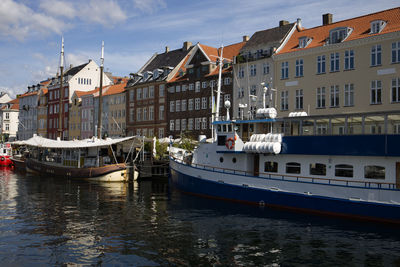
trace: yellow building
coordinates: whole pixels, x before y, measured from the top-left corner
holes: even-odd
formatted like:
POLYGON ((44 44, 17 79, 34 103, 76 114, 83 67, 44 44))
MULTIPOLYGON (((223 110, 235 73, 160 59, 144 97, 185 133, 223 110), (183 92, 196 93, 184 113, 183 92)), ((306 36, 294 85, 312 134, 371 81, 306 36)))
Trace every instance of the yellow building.
POLYGON ((301 20, 297 21, 295 31, 291 35, 284 46, 273 56, 275 72, 274 79, 274 86, 277 90, 277 100, 275 104, 280 117, 296 117, 306 115, 311 116, 309 121, 303 120, 299 127, 285 127, 285 134, 313 134, 370 133, 398 133, 400 125, 400 116, 394 114, 400 107, 400 7, 333 23, 331 14, 323 14, 323 25, 310 29, 306 29, 301 26, 301 20), (344 115, 331 119, 325 115, 344 115))
POLYGON ((69 114, 69 140, 77 139, 77 140, 81 139, 81 108, 80 110, 81 104, 81 96, 87 93, 88 92, 80 91, 75 91, 72 96, 70 105, 69 114))

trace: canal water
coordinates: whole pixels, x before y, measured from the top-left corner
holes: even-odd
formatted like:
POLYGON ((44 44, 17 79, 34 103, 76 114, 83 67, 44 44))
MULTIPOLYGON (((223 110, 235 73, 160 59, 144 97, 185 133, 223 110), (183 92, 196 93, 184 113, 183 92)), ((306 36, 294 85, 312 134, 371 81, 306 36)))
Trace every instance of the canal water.
POLYGON ((388 226, 314 216, 201 198, 184 194, 169 187, 166 181, 147 181, 131 184, 92 183, 72 180, 64 180, 51 177, 38 177, 16 173, 9 169, 0 169, 0 266, 87 265, 110 266, 296 266, 400 266, 400 229, 388 226))

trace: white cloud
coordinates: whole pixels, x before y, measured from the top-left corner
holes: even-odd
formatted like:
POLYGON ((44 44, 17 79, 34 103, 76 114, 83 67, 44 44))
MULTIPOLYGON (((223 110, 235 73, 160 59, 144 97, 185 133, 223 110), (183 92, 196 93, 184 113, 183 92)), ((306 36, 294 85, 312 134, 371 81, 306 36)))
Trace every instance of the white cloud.
POLYGON ((133 0, 133 1, 135 8, 136 8, 145 13, 152 14, 161 9, 165 8, 167 6, 164 0, 133 0))
POLYGON ((85 20, 91 22, 100 24, 104 26, 111 26, 118 23, 125 21, 127 19, 127 15, 125 13, 116 1, 110 0, 91 0, 89 3, 85 2, 79 4, 79 16, 81 20, 85 20))
POLYGON ((47 13, 54 16, 58 16, 65 17, 70 19, 75 17, 76 15, 76 11, 72 3, 71 2, 67 2, 51 0, 44 0, 39 4, 40 8, 44 10, 47 13))
POLYGON ((0 3, 0 35, 7 37, 12 37, 22 41, 29 36, 32 36, 39 33, 40 34, 55 33, 60 34, 62 30, 68 27, 68 25, 60 20, 36 12, 25 5, 11 0, 2 0, 0 3))

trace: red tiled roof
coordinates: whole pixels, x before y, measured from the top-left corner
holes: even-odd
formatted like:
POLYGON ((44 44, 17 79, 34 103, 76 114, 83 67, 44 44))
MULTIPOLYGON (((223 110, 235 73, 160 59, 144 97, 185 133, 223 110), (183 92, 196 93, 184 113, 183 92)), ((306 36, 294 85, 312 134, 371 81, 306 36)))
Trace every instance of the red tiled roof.
MULTIPOLYGON (((15 110, 19 110, 19 98, 17 98, 12 100, 6 103, 8 104, 12 104, 10 108, 9 109, 15 110)), ((3 110, 7 109, 7 106, 3 106, 2 109, 3 110)))
POLYGON ((351 41, 358 39, 367 38, 371 36, 380 35, 393 32, 400 31, 400 7, 386 10, 375 13, 362 16, 341 21, 308 29, 301 29, 300 31, 296 29, 286 44, 277 54, 287 53, 307 49, 324 46, 331 30, 340 27, 349 27, 353 29, 351 33, 343 42, 351 41), (386 25, 380 33, 370 34, 370 23, 376 20, 382 20, 386 22, 386 25), (311 43, 305 48, 299 48, 299 38, 306 37, 312 38, 311 43))
POLYGON ((119 84, 111 85, 109 85, 107 89, 103 95, 112 95, 122 93, 127 84, 127 81, 126 81, 119 84))

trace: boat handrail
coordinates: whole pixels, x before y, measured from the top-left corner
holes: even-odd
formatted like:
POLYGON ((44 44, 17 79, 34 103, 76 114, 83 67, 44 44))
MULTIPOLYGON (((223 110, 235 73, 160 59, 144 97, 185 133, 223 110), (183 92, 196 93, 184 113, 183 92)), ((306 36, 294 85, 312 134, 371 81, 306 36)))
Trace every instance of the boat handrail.
MULTIPOLYGON (((349 183, 354 184, 364 184, 364 187, 371 188, 371 185, 375 185, 377 186, 372 188, 384 188, 395 189, 400 190, 396 183, 382 182, 371 181, 349 180, 332 178, 312 177, 300 176, 283 174, 275 173, 271 173, 259 172, 258 178, 264 178, 285 180, 294 181, 284 178, 295 178, 297 182, 300 179, 307 179, 311 180, 311 183, 314 183, 314 180, 325 181, 329 182, 323 184, 336 185, 340 185, 330 182, 345 182, 348 187, 349 183), (266 175, 269 177, 263 176, 259 176, 261 175, 266 175), (279 177, 281 178, 274 178, 279 177)), ((224 168, 201 164, 194 163, 188 164, 181 160, 173 156, 169 156, 174 160, 183 164, 188 165, 195 167, 202 167, 203 169, 215 171, 216 170, 222 170, 223 173, 241 174, 245 176, 254 176, 254 173, 235 169, 224 168)))

